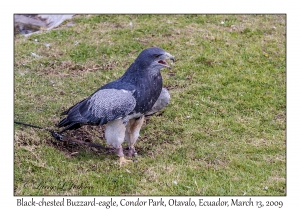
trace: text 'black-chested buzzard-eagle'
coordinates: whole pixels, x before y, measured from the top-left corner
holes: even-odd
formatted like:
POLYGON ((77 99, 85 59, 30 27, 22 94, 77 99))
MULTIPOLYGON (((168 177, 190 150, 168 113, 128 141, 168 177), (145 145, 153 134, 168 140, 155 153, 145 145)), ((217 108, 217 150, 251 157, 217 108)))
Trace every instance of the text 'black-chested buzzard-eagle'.
POLYGON ((120 157, 120 165, 131 161, 124 158, 122 143, 126 140, 129 147, 129 156, 136 154, 134 145, 139 135, 140 130, 144 120, 144 116, 155 113, 165 107, 168 103, 170 99, 170 95, 166 89, 162 87, 162 78, 160 70, 165 67, 170 67, 166 61, 168 59, 174 61, 174 57, 166 51, 156 47, 144 49, 126 71, 122 77, 105 85, 100 88, 90 96, 71 107, 66 111, 61 114, 68 115, 57 125, 60 127, 65 127, 62 132, 71 129, 76 129, 84 125, 101 125, 106 124, 105 134, 105 138, 108 144, 112 145, 116 150, 117 155, 120 157))

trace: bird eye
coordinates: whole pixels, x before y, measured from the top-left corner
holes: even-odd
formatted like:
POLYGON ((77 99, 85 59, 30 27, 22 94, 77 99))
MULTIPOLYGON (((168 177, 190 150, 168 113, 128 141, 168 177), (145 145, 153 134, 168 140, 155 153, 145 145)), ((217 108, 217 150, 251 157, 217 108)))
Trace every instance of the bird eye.
POLYGON ((161 55, 158 54, 155 54, 154 57, 157 58, 161 55))

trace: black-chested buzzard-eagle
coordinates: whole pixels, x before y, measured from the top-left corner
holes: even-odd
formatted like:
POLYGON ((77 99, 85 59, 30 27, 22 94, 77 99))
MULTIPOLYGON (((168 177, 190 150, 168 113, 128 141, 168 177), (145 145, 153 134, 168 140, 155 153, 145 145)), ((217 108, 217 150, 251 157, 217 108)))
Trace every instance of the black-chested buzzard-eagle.
POLYGON ((160 72, 161 68, 170 67, 166 61, 168 59, 174 61, 174 57, 166 51, 156 47, 152 47, 142 51, 136 59, 127 70, 122 77, 105 85, 100 88, 90 96, 71 107, 66 111, 61 114, 68 115, 57 125, 60 127, 65 127, 62 132, 66 130, 79 128, 83 125, 101 125, 106 124, 105 137, 106 141, 116 149, 116 153, 120 158, 120 165, 130 161, 124 158, 123 149, 121 145, 126 139, 129 147, 129 156, 136 154, 134 145, 139 135, 140 130, 144 120, 144 116, 157 112, 166 106, 170 100, 170 96, 167 90, 162 87, 162 77, 160 72))

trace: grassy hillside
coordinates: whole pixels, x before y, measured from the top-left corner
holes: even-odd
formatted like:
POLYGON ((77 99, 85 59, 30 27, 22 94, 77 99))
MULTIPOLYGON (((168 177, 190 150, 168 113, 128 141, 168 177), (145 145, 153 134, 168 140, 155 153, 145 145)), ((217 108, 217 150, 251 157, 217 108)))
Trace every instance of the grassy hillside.
MULTIPOLYGON (((14 119, 20 121, 54 129, 61 118, 60 113, 75 103, 88 96, 101 86, 121 76, 142 50, 148 47, 155 46, 162 48, 175 56, 176 61, 171 70, 162 69, 164 83, 171 95, 171 102, 164 111, 148 118, 144 124, 136 146, 139 155, 134 163, 119 169, 117 156, 106 150, 98 150, 76 145, 68 145, 55 141, 47 132, 21 126, 15 126, 14 143, 14 185, 15 195, 286 195, 286 189, 286 42, 286 15, 77 15, 71 20, 76 26, 70 27, 65 24, 56 29, 25 37, 19 35, 15 37, 14 90, 14 119)), ((103 128, 92 127, 88 126, 67 135, 107 146, 103 137, 103 128)))

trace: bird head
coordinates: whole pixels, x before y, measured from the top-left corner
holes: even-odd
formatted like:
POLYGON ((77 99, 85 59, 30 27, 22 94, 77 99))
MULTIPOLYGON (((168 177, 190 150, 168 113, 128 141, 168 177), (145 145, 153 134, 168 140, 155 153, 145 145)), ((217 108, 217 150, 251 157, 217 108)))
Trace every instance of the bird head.
POLYGON ((173 62, 175 61, 174 56, 167 52, 162 49, 156 47, 152 47, 144 50, 140 53, 135 62, 136 63, 141 64, 143 69, 152 69, 159 70, 166 67, 169 68, 171 68, 169 64, 168 64, 166 60, 170 60, 173 62))

